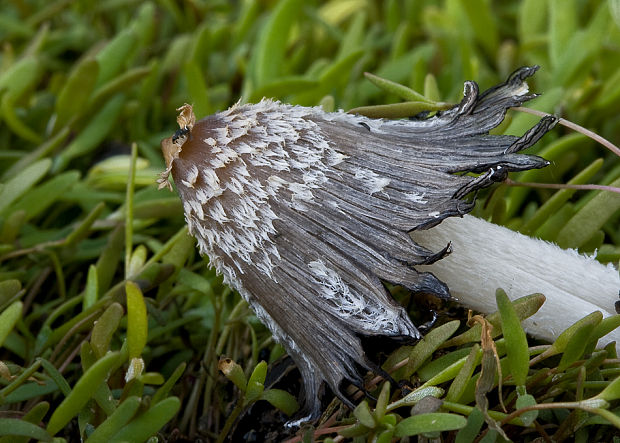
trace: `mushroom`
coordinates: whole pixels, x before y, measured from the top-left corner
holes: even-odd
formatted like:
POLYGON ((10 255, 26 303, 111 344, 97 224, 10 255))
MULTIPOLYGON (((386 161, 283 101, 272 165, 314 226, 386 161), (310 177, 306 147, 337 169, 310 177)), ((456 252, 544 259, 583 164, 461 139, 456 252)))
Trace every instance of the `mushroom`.
MULTIPOLYGON (((473 270, 481 255, 492 262, 494 256, 480 250, 486 234, 478 231, 471 246, 466 242, 472 228, 490 229, 486 223, 470 218, 456 220, 443 230, 449 216, 462 216, 471 210, 474 202, 462 200, 472 192, 504 179, 509 171, 520 171, 549 165, 543 158, 517 153, 537 142, 556 122, 555 117, 545 117, 521 137, 489 135, 488 131, 501 123, 508 108, 518 106, 536 95, 529 95, 526 81, 538 67, 523 67, 511 75, 507 81, 480 94, 476 82, 466 81, 463 100, 456 106, 431 117, 405 120, 374 119, 342 112, 326 113, 320 108, 294 106, 266 99, 256 104, 240 104, 196 122, 190 105, 180 107, 179 132, 161 142, 167 167, 158 182, 172 189, 168 176, 172 175, 183 204, 189 231, 196 237, 200 251, 230 286, 238 291, 297 363, 304 381, 306 419, 316 417, 320 408, 317 396, 323 380, 346 405, 354 406, 342 389, 343 381, 362 387, 361 369, 378 369, 363 352, 361 337, 380 336, 417 341, 422 336, 403 308, 392 299, 382 283, 398 284, 412 291, 449 299, 451 289, 472 306, 478 300, 464 297, 489 297, 489 285, 504 286, 499 280, 489 280, 473 270), (460 262, 453 273, 447 258, 453 243, 454 259, 460 262), (456 269, 468 276, 471 286, 462 286, 456 269), (462 255, 461 247, 471 249, 462 255)), ((519 259, 493 263, 490 274, 499 269, 509 278, 519 259)), ((478 305, 488 311, 489 304, 478 305)))

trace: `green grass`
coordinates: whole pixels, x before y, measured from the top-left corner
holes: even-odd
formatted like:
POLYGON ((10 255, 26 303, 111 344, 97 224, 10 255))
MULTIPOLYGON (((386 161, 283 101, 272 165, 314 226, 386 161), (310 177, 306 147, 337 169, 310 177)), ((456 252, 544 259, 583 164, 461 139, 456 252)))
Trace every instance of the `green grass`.
MULTIPOLYGON (((174 430, 191 440, 223 438, 238 425, 227 418, 231 412, 241 416, 262 399, 291 414, 297 406, 292 395, 266 383, 264 359, 272 362, 283 353, 237 294, 232 293, 199 257, 185 227, 179 197, 156 187, 157 174, 165 168, 158 143, 176 130, 176 107, 190 101, 199 119, 238 101, 255 101, 266 95, 291 103, 347 109, 421 99, 453 103, 461 99, 463 80, 476 80, 483 90, 501 81, 518 66, 538 64, 542 68, 530 82, 531 91, 545 93, 529 106, 563 116, 618 144, 620 140, 620 7, 618 0, 430 1, 331 0, 326 2, 278 1, 76 1, 5 1, 0 9, 0 287, 0 441, 48 440, 143 441, 154 435, 165 442, 174 430), (394 83, 363 76, 366 71, 394 83)), ((525 442, 541 435, 582 441, 609 441, 617 434, 620 367, 614 346, 595 351, 599 331, 617 326, 617 321, 589 316, 548 347, 524 340, 518 320, 536 310, 537 298, 526 299, 528 310, 507 303, 500 292, 496 320, 505 330, 493 345, 450 338, 458 329, 449 323, 436 328, 416 348, 402 347, 387 359, 386 368, 406 362, 394 375, 422 387, 405 398, 385 384, 373 390, 378 402, 363 400, 355 411, 339 410, 335 402, 323 421, 303 429, 306 437, 386 441, 408 435, 454 435, 460 443, 482 435, 485 441, 501 440, 500 431, 525 442), (494 351, 504 369, 503 412, 497 401, 494 351), (422 393, 443 399, 443 409, 428 416, 411 415, 409 407, 435 411, 422 393)), ((599 261, 617 263, 620 258, 620 197, 610 192, 541 189, 501 185, 481 194, 474 214, 583 252, 597 251, 599 261)), ((532 150, 553 162, 549 168, 513 175, 515 181, 619 186, 620 163, 614 155, 582 135, 558 126, 532 150)), ((537 117, 512 111, 500 131, 517 134, 529 128, 537 117)), ((468 330, 462 321, 458 333, 468 330)))

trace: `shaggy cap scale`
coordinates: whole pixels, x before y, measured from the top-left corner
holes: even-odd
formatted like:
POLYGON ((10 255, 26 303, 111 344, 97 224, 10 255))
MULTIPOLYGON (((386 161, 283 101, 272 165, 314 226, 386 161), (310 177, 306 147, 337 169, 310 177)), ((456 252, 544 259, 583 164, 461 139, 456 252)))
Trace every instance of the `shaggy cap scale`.
POLYGON ((351 404, 340 389, 343 380, 362 386, 359 369, 373 367, 363 352, 360 336, 406 337, 419 340, 420 335, 403 308, 392 299, 381 282, 400 285, 412 291, 449 297, 448 287, 430 273, 416 271, 415 265, 434 263, 448 252, 449 247, 433 252, 412 241, 409 231, 432 228, 448 216, 461 215, 471 210, 474 204, 460 199, 466 195, 505 178, 507 172, 544 167, 549 163, 538 157, 516 153, 532 145, 557 122, 554 118, 545 118, 521 137, 488 135, 488 131, 502 122, 507 109, 531 99, 525 81, 538 67, 519 69, 505 82, 479 95, 477 83, 465 82, 464 98, 458 106, 427 119, 409 120, 372 119, 342 112, 326 113, 319 108, 297 107, 265 99, 258 104, 238 105, 194 123, 190 106, 181 107, 180 132, 162 142, 167 168, 159 182, 166 187, 171 172, 181 198, 190 232, 197 238, 201 254, 208 255, 211 265, 241 294, 295 360, 304 378, 306 409, 314 416, 320 411, 317 395, 322 380, 347 404, 351 404), (464 175, 476 171, 480 176, 464 175))

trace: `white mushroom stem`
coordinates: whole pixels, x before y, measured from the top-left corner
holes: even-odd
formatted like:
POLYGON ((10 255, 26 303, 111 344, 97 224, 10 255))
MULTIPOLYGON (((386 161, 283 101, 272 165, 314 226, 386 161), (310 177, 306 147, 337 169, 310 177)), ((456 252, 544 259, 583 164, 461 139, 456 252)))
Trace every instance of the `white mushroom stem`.
MULTIPOLYGON (((424 231, 413 232, 412 237, 418 243, 432 250, 439 250, 451 241, 453 248, 453 253, 431 265, 416 267, 420 271, 430 271, 447 284, 453 296, 466 306, 485 313, 496 312, 495 290, 502 287, 512 299, 537 292, 545 295, 546 301, 540 310, 532 317, 524 322, 525 330, 534 336, 552 341, 564 330, 578 320, 595 311, 601 311, 605 318, 615 314, 614 304, 619 299, 620 279, 618 272, 612 265, 604 266, 591 257, 582 255, 574 250, 565 250, 552 243, 532 238, 466 214, 463 218, 449 218, 434 228, 424 231)), ((602 339, 602 345, 614 340, 620 344, 620 330, 615 330, 602 339)))

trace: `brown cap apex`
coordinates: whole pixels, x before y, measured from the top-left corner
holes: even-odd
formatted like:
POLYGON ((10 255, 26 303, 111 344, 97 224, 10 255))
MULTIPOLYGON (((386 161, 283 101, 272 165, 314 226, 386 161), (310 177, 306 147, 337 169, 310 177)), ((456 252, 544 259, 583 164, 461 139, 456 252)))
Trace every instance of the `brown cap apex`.
POLYGON ((196 120, 192 105, 186 103, 182 106, 178 108, 179 114, 177 118, 177 122, 180 128, 181 136, 176 134, 161 141, 161 146, 167 169, 163 171, 157 181, 159 184, 159 189, 166 187, 172 191, 172 186, 169 179, 173 160, 178 157, 187 138, 187 134, 190 132, 194 125, 196 120))

